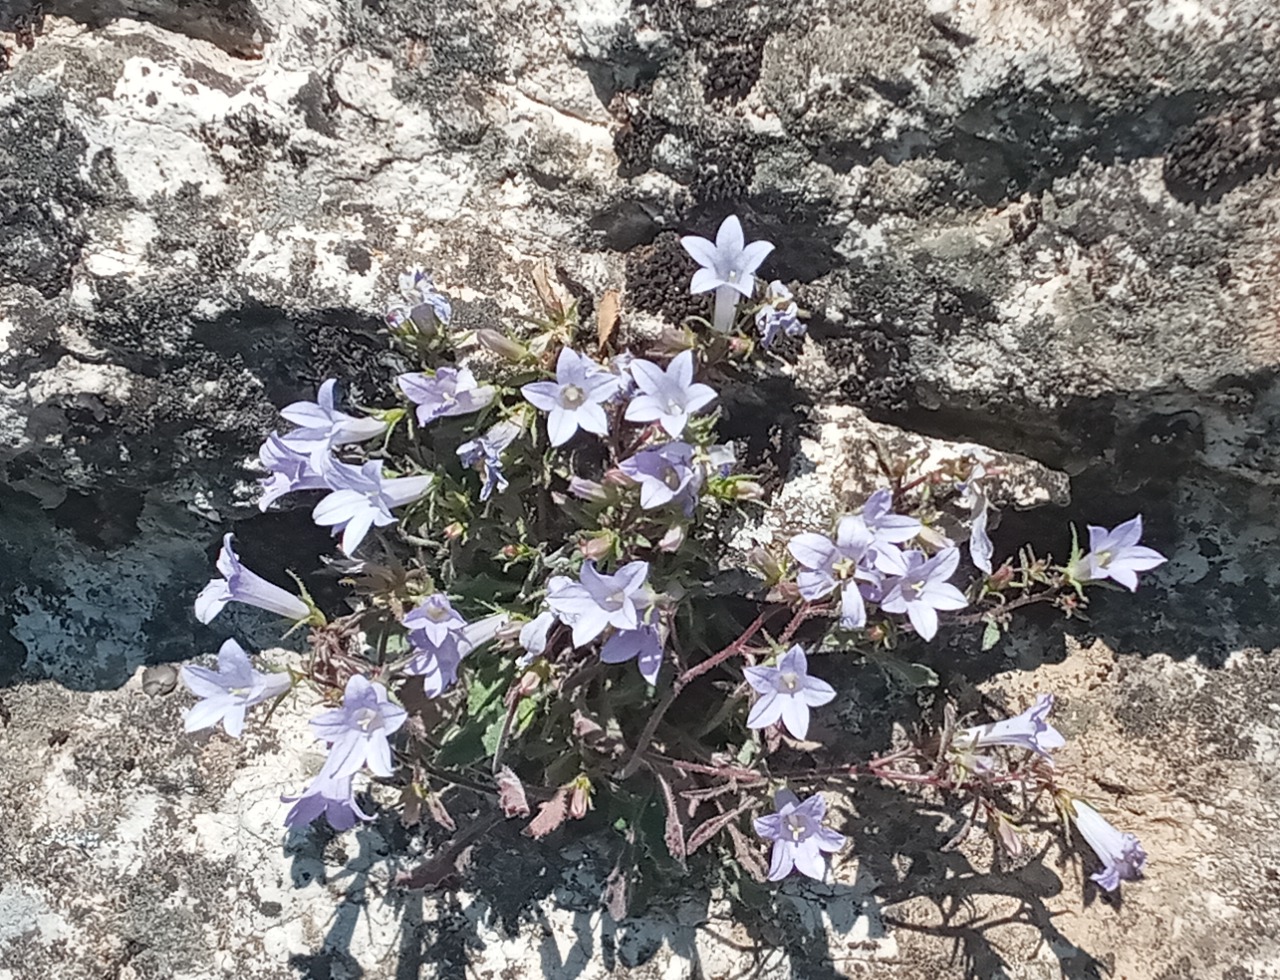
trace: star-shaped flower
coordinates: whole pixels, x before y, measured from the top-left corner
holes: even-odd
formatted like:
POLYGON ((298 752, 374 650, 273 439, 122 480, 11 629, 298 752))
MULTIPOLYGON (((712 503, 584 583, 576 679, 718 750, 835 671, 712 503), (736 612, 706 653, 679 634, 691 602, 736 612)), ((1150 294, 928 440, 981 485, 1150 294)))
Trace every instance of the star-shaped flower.
POLYGON ((1091 550, 1072 566, 1071 574, 1079 581, 1095 581, 1109 578, 1132 591, 1137 591, 1137 573, 1155 568, 1168 561, 1163 555, 1153 549, 1138 544, 1143 532, 1142 515, 1138 515, 1110 530, 1092 525, 1088 526, 1091 550))
POLYGON ((358 821, 372 821, 374 817, 363 812, 356 803, 352 775, 333 776, 326 766, 299 796, 282 796, 281 801, 295 803, 284 820, 286 827, 296 830, 309 825, 321 815, 325 816, 333 830, 341 832, 351 829, 358 821))
POLYGON ((179 674, 187 688, 201 700, 188 711, 184 719, 184 730, 190 732, 213 727, 221 720, 227 734, 237 738, 243 733, 246 707, 280 696, 290 689, 292 681, 288 673, 264 673, 254 669, 247 654, 234 639, 227 639, 219 650, 216 671, 189 665, 182 668, 179 674))
POLYGON ((601 661, 608 664, 616 664, 635 659, 641 676, 651 685, 656 685, 663 658, 663 647, 658 628, 650 623, 635 628, 615 631, 604 644, 600 653, 601 661))
POLYGON ((332 526, 335 534, 342 532, 341 550, 350 557, 373 526, 388 526, 397 520, 391 509, 409 503, 425 494, 433 479, 430 475, 387 479, 381 476, 382 460, 371 460, 358 467, 343 463, 328 456, 316 454, 316 467, 332 491, 313 508, 313 521, 322 526, 332 526))
POLYGON ((672 442, 643 450, 619 464, 619 470, 640 484, 640 502, 643 509, 651 509, 664 506, 674 501, 680 503, 686 515, 691 516, 695 508, 702 479, 701 468, 694 465, 694 448, 685 442, 672 442))
POLYGON ((322 713, 311 721, 311 728, 317 738, 330 743, 329 757, 325 767, 332 776, 339 777, 354 774, 366 764, 374 774, 385 777, 392 776, 390 744, 387 737, 399 729, 407 719, 406 710, 389 702, 387 690, 382 684, 370 681, 362 675, 354 674, 347 682, 341 707, 322 713))
POLYGON ((885 591, 879 607, 885 612, 906 613, 917 633, 925 640, 931 640, 936 634, 939 625, 937 610, 962 610, 968 603, 963 593, 946 581, 957 571, 959 560, 959 549, 952 546, 927 559, 919 550, 905 553, 907 567, 905 574, 885 582, 885 591))
POLYGON ((532 382, 521 387, 522 394, 535 408, 548 413, 547 427, 551 445, 559 446, 569 441, 579 428, 598 435, 608 435, 608 421, 602 406, 613 396, 618 386, 618 378, 593 360, 566 347, 559 354, 555 381, 532 382))
POLYGON ((600 573, 592 560, 582 565, 579 583, 560 575, 552 578, 548 584, 547 604, 560 620, 571 626, 574 647, 580 647, 590 642, 611 626, 618 630, 634 630, 641 624, 641 613, 651 605, 652 597, 646 583, 649 567, 647 561, 636 561, 623 565, 613 574, 600 573))
POLYGON ((441 417, 464 415, 478 411, 488 405, 496 395, 492 386, 478 384, 472 372, 467 368, 439 367, 432 376, 421 373, 408 373, 397 376, 397 383, 405 394, 417 407, 418 424, 424 426, 441 417))
POLYGON ((787 877, 794 869, 816 880, 823 880, 826 870, 823 854, 840 850, 847 843, 844 836, 823 826, 822 821, 826 812, 826 803, 820 795, 814 794, 802 802, 790 790, 782 789, 775 796, 776 813, 755 819, 754 826, 757 834, 773 844, 768 880, 777 881, 787 877))
POLYGON ((659 422, 672 438, 678 439, 683 432, 689 417, 708 405, 717 397, 715 390, 707 385, 694 382, 694 355, 691 349, 676 355, 665 370, 650 361, 636 358, 631 365, 631 372, 641 393, 632 398, 625 412, 625 419, 634 422, 659 422))
MULTIPOLYGON (((1031 707, 1016 716, 986 725, 972 727, 956 735, 955 746, 972 754, 991 747, 1002 746, 1023 749, 1036 753, 1047 759, 1051 758, 1051 752, 1065 745, 1065 738, 1046 720, 1055 700, 1051 694, 1040 694, 1031 707)), ((985 769, 991 766, 979 763, 976 768, 985 769)))
POLYGON ((762 240, 746 244, 741 224, 736 216, 732 215, 724 219, 717 233, 715 242, 696 236, 681 237, 681 245, 701 267, 692 277, 690 291, 694 294, 715 290, 716 301, 713 325, 716 330, 727 331, 731 328, 737 301, 743 297, 750 298, 754 290, 756 271, 774 248, 773 244, 762 240))
POLYGON ((200 622, 207 624, 230 602, 239 602, 261 608, 295 622, 306 620, 312 615, 311 608, 299 597, 257 575, 241 563, 232 545, 234 534, 227 533, 217 560, 217 567, 223 578, 211 579, 195 600, 195 613, 200 622))
POLYGON ((811 707, 823 706, 834 699, 836 691, 826 682, 808 674, 806 655, 800 645, 794 645, 780 659, 776 667, 759 666, 745 667, 744 674, 750 686, 761 695, 752 708, 746 724, 753 729, 765 728, 780 720, 794 739, 802 740, 806 739, 811 707))
POLYGON ((327 488, 323 478, 312 466, 312 453, 300 450, 284 441, 277 432, 272 432, 259 448, 259 461, 271 476, 259 482, 263 491, 259 504, 260 511, 266 512, 274 501, 285 495, 296 491, 327 488))
POLYGON ((337 379, 328 379, 320 385, 316 402, 296 401, 280 411, 281 416, 299 427, 283 436, 284 443, 303 452, 312 452, 318 446, 326 447, 363 442, 382 434, 386 428, 386 423, 372 418, 358 418, 337 410, 335 406, 337 379))

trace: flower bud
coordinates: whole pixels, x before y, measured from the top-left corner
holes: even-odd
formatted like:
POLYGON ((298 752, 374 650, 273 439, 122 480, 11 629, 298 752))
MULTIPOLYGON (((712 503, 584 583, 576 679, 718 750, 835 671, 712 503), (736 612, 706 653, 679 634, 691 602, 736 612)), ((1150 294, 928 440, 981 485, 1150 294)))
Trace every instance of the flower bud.
POLYGON ((1013 570, 1010 565, 1006 564, 1000 567, 987 577, 987 586, 992 589, 1001 589, 1007 586, 1013 579, 1013 570))
POLYGON ((570 492, 579 499, 602 501, 607 500, 607 495, 600 483, 575 476, 570 478, 569 485, 570 492))
POLYGON ((530 355, 528 348, 511 338, 495 330, 483 327, 475 332, 477 342, 483 347, 514 363, 518 363, 527 359, 530 355))
POLYGON ((591 799, 592 787, 589 778, 583 774, 576 778, 572 784, 569 808, 570 816, 574 819, 582 819, 592 807, 591 799))
POLYGON ((783 575, 783 568, 776 558, 760 545, 750 550, 746 557, 749 566, 760 572, 767 584, 779 583, 783 575))
POLYGON ((626 487, 633 486, 635 482, 632 478, 616 467, 605 472, 603 479, 605 484, 622 487, 626 487))
POLYGON ((520 556, 521 549, 516 544, 507 544, 500 549, 500 553, 501 557, 507 560, 514 560, 520 556))
POLYGON ((762 500, 765 494, 763 487, 757 482, 749 480, 734 480, 731 485, 731 495, 734 500, 762 500))
POLYGON ((465 533, 465 526, 460 522, 455 521, 443 529, 443 536, 448 540, 459 540, 465 533))
POLYGON ((538 672, 534 670, 526 670, 522 675, 517 684, 515 690, 516 697, 526 697, 531 695, 536 692, 542 681, 542 678, 538 672))
POLYGON ((594 561, 599 561, 605 558, 614 550, 615 540, 613 533, 605 531, 588 537, 579 543, 579 548, 584 557, 594 561))
POLYGON ((751 341, 744 337, 738 336, 732 336, 729 341, 729 351, 731 356, 735 358, 740 358, 746 356, 749 352, 751 348, 751 341))
POLYGON ((924 525, 918 535, 919 539, 927 545, 936 550, 942 550, 952 546, 953 542, 940 531, 927 525, 924 525))
POLYGON ((874 643, 882 642, 887 636, 887 630, 883 624, 874 624, 867 628, 867 636, 869 640, 874 643))
POLYGON ((994 825, 995 834, 1000 844, 1012 859, 1016 860, 1023 855, 1024 847, 1021 828, 1008 819, 1004 814, 996 811, 994 825))
POLYGON ((686 528, 682 525, 676 525, 669 528, 659 541, 657 546, 659 550, 668 553, 673 553, 679 550, 686 538, 686 528))

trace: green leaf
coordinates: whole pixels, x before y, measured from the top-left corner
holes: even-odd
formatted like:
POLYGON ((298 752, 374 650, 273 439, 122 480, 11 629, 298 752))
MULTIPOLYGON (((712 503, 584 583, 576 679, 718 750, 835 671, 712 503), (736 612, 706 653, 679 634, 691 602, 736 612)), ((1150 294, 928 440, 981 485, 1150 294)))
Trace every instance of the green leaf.
POLYGON ((915 689, 938 686, 939 681, 938 675, 930 668, 922 664, 897 661, 890 661, 888 665, 891 672, 906 685, 915 689))
POLYGON ((1001 636, 1001 630, 995 619, 987 619, 981 641, 981 650, 985 652, 991 649, 998 643, 1001 636))

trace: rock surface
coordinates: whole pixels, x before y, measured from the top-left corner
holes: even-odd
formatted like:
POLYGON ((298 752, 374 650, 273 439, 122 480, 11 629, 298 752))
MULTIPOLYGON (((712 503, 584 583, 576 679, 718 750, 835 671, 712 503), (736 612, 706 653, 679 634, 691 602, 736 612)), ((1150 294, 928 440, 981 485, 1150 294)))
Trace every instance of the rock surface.
MULTIPOLYGON (((1058 663, 995 675, 983 693, 1014 711, 1045 689, 1059 695, 1054 720, 1069 742, 1058 758, 1063 779, 1142 840, 1151 857, 1148 877, 1109 902, 1088 881, 1078 848, 1063 848, 1051 824, 1029 832, 1025 859, 1001 862, 984 835, 972 833, 956 851, 940 852, 962 823, 961 811, 870 788, 839 803, 832 824, 851 838, 827 886, 792 879, 777 890, 771 910, 747 917, 690 878, 681 893, 615 925, 598 903, 610 864, 608 834, 586 837, 562 831, 540 845, 501 825, 472 847, 463 889, 425 894, 396 887, 395 874, 414 869, 446 833, 408 834, 388 805, 367 828, 345 834, 284 834, 282 792, 297 792, 322 760, 301 725, 311 706, 289 701, 266 722, 256 716, 244 740, 179 733, 186 693, 147 696, 141 671, 122 688, 84 695, 44 681, 0 694, 7 736, 0 815, 6 827, 0 918, 0 977, 11 980, 41 977, 290 980, 297 978, 605 978, 620 966, 635 978, 883 976, 903 980, 961 977, 1263 980, 1280 975, 1280 946, 1275 919, 1280 793, 1274 775, 1280 738, 1280 661, 1275 653, 1244 651, 1214 670, 1164 657, 1117 656, 1104 645, 1068 642, 1058 663)), ((901 704, 849 704, 847 691, 837 706, 888 724, 901 704)), ((461 823, 466 811, 455 795, 444 800, 461 823)), ((392 804, 394 793, 378 788, 377 804, 392 804)))
MULTIPOLYGON (((225 635, 196 626, 189 611, 222 530, 235 526, 246 561, 270 575, 311 568, 330 543, 301 512, 257 516, 247 461, 281 405, 336 374, 353 400, 384 405, 391 362, 377 331, 379 306, 405 264, 424 262, 454 297, 458 322, 473 327, 533 310, 532 266, 548 262, 590 315, 593 295, 620 286, 629 312, 673 321, 694 310, 678 234, 710 231, 729 211, 779 246, 768 266, 814 314, 809 338, 762 388, 726 395, 726 425, 793 480, 777 500, 799 500, 865 418, 1029 458, 1071 476, 1071 492, 1034 511, 1005 510, 997 555, 1031 539, 1064 553, 1067 519, 1112 525, 1140 510, 1169 562, 1134 602, 1098 603, 1090 629, 1122 656, 1033 631, 969 671, 1025 703, 1030 681, 1065 684, 1078 764, 1153 846, 1153 881, 1079 913, 1079 878, 1052 847, 1013 892, 921 837, 918 850, 862 860, 827 901, 834 936, 907 976, 1112 976, 1238 980, 1278 975, 1267 826, 1274 816, 1275 682, 1263 653, 1280 644, 1276 364, 1280 359, 1280 23, 1271 0, 810 0, 790 5, 643 0, 365 0, 12 0, 1 4, 0 221, 0 678, 17 752, 2 765, 21 839, 0 838, 6 875, 0 911, 1 976, 44 976, 65 955, 86 975, 411 976, 415 955, 436 970, 602 971, 613 960, 680 977, 709 933, 782 946, 725 924, 694 929, 714 905, 677 909, 657 932, 609 932, 582 889, 547 885, 523 913, 495 913, 482 894, 433 905, 380 890, 391 825, 361 839, 355 865, 300 843, 306 888, 280 855, 276 807, 245 795, 297 771, 299 745, 172 742, 178 709, 123 684, 141 664, 185 660, 225 635), (645 957, 657 934, 686 959, 645 957), (359 892, 333 920, 329 891, 359 892), (910 891, 926 866, 939 899, 910 891), (1010 665, 1037 673, 988 679, 1010 665)), ((857 971, 798 925, 795 976, 857 971)), ((743 969, 743 952, 698 952, 707 977, 743 969)), ((252 617, 218 623, 254 641, 252 617)), ((762 976, 792 970, 763 952, 762 976)))

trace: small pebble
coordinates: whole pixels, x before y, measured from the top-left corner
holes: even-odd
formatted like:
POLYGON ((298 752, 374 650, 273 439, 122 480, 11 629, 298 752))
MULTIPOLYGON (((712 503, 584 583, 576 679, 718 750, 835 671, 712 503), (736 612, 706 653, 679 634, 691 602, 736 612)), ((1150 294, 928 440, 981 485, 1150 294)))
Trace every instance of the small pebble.
POLYGON ((142 677, 142 689, 148 696, 155 697, 166 695, 172 692, 178 684, 178 670, 173 664, 157 664, 145 667, 142 677))

